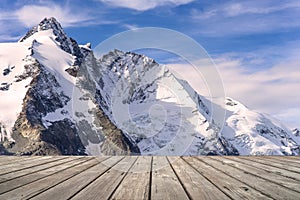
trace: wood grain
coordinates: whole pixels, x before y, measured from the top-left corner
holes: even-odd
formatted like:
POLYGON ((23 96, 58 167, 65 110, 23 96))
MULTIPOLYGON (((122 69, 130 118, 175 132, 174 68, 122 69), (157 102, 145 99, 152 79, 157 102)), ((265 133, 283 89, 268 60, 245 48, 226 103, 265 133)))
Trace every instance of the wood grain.
POLYGON ((0 199, 33 199, 37 200, 68 199, 118 199, 123 200, 158 199, 211 199, 283 199, 300 199, 300 157, 268 156, 252 156, 222 157, 218 156, 198 157, 132 156, 125 156, 100 157, 82 156, 74 157, 70 156, 22 157, 0 156, 0 199))

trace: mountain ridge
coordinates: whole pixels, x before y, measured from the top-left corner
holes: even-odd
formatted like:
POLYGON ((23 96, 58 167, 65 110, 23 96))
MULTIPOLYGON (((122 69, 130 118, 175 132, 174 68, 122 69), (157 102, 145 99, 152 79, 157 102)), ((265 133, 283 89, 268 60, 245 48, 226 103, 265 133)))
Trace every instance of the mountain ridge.
MULTIPOLYGON (((12 104, 18 109, 13 110, 16 114, 8 119, 2 114, 0 118, 0 130, 3 146, 1 153, 23 155, 129 155, 135 154, 148 155, 299 155, 300 138, 274 120, 262 114, 251 111, 240 103, 230 98, 226 98, 225 108, 227 112, 226 119, 223 129, 211 120, 210 101, 199 94, 185 81, 180 79, 170 72, 166 66, 160 65, 150 58, 131 52, 124 52, 117 50, 109 52, 100 59, 95 58, 89 44, 81 46, 73 39, 67 36, 58 21, 54 18, 45 18, 15 44, 1 44, 0 49, 10 47, 8 52, 0 51, 0 56, 4 58, 0 65, 3 72, 1 79, 0 93, 8 99, 14 97, 18 91, 18 98, 12 104), (18 52, 17 59, 10 55, 13 51, 18 52)), ((4 109, 12 103, 3 100, 0 107, 0 114, 9 111, 4 109)))

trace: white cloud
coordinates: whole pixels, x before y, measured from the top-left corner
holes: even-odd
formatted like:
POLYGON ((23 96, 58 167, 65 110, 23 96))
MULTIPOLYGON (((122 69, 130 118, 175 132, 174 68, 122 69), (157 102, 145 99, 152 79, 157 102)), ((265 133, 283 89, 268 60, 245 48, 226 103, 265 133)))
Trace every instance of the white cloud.
POLYGON ((36 25, 46 17, 54 17, 61 23, 64 28, 69 27, 77 27, 93 25, 98 24, 115 24, 119 22, 111 20, 106 20, 101 18, 103 13, 97 12, 95 15, 95 12, 89 8, 83 8, 76 6, 72 6, 72 4, 61 5, 44 1, 40 1, 35 4, 29 5, 24 5, 20 4, 21 7, 17 9, 9 11, 0 9, 0 41, 16 41, 21 37, 17 36, 25 33, 27 29, 32 27, 36 25))
POLYGON ((299 2, 291 1, 287 1, 277 2, 265 0, 266 1, 241 1, 237 2, 235 1, 227 3, 220 4, 216 4, 213 6, 208 8, 203 11, 201 11, 194 9, 191 15, 195 18, 204 19, 221 16, 224 17, 231 17, 249 14, 269 14, 274 13, 280 11, 295 9, 300 9, 300 4, 299 2))
POLYGON ((71 10, 67 7, 63 7, 58 5, 52 4, 49 4, 45 5, 26 5, 19 9, 14 12, 14 16, 27 27, 29 27, 33 26, 37 24, 43 19, 46 17, 55 17, 64 27, 77 26, 81 23, 84 22, 91 20, 91 17, 87 16, 88 15, 82 14, 85 12, 75 12, 71 10))
POLYGON ((276 2, 268 0, 264 1, 259 1, 232 1, 228 3, 217 4, 199 9, 196 8, 192 9, 190 15, 196 25, 195 34, 203 34, 207 36, 218 36, 247 34, 269 32, 276 30, 282 31, 287 28, 291 28, 300 27, 299 19, 300 15, 300 3, 293 1, 282 1, 276 2))
MULTIPOLYGON (((244 65, 243 61, 239 59, 233 59, 229 56, 222 56, 214 60, 217 64, 224 85, 225 91, 227 96, 234 98, 242 102, 251 109, 257 110, 261 112, 268 113, 284 122, 288 126, 292 128, 296 127, 300 127, 300 93, 298 92, 300 88, 300 72, 299 67, 300 63, 299 59, 277 64, 270 68, 262 69, 259 71, 253 71, 246 67, 244 65)), ((205 96, 209 96, 208 90, 205 84, 205 80, 200 80, 198 75, 191 65, 185 64, 168 64, 174 70, 175 70, 185 79, 201 94, 205 96)))
POLYGON ((21 35, 15 36, 4 34, 0 34, 0 41, 15 41, 20 39, 21 37, 21 35))
POLYGON ((222 8, 221 13, 222 11, 224 15, 231 16, 237 16, 247 14, 267 14, 276 12, 289 9, 293 9, 297 8, 298 9, 300 8, 300 4, 296 2, 290 2, 278 4, 277 5, 272 1, 258 1, 260 2, 254 1, 248 1, 250 2, 245 2, 233 3, 225 4, 224 8, 222 8))
POLYGON ((20 24, 18 22, 10 23, 11 19, 9 19, 10 17, 11 16, 6 13, 2 12, 0 15, 0 28, 1 26, 0 33, 0 41, 5 41, 3 42, 12 41, 16 41, 20 38, 20 34, 18 31, 18 26, 20 26, 20 24))
POLYGON ((273 116, 278 119, 282 119, 282 121, 284 121, 288 124, 291 129, 298 128, 300 127, 299 121, 300 119, 299 112, 300 108, 298 107, 293 107, 295 108, 290 108, 281 110, 281 112, 276 113, 275 112, 273 116))
POLYGON ((134 24, 123 24, 122 26, 127 29, 130 30, 138 29, 140 27, 134 24))
POLYGON ((152 9, 160 6, 171 5, 177 6, 187 4, 195 0, 98 0, 109 5, 116 7, 122 7, 132 9, 139 11, 144 11, 152 9))

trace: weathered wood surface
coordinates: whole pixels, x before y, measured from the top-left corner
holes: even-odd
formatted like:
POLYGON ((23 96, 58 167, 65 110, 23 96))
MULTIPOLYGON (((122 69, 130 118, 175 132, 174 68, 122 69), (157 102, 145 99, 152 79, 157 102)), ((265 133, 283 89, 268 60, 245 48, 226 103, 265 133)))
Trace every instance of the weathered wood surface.
POLYGON ((131 156, 96 157, 82 156, 78 157, 62 156, 30 157, 16 157, 0 156, 0 199, 79 199, 173 199, 288 199, 295 200, 300 199, 300 157, 277 157, 273 156, 253 157, 249 156, 241 157, 163 157, 131 156))

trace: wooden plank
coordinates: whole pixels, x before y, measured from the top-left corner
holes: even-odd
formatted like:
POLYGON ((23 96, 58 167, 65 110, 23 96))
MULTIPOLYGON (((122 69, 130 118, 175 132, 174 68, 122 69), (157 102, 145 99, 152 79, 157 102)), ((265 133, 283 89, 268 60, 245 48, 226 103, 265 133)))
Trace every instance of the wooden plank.
POLYGON ((263 159, 263 160, 260 158, 248 156, 243 158, 249 160, 250 160, 255 162, 268 164, 268 165, 276 167, 282 169, 290 171, 297 173, 300 173, 300 168, 298 167, 290 166, 285 163, 286 164, 282 163, 278 163, 273 160, 263 159))
POLYGON ((43 164, 47 164, 58 160, 62 160, 66 158, 64 157, 40 157, 40 158, 32 160, 30 160, 30 159, 23 162, 12 163, 7 165, 3 166, 3 168, 0 167, 0 175, 4 175, 5 174, 14 172, 26 169, 29 169, 35 166, 38 166, 43 164))
POLYGON ((192 199, 201 199, 205 200, 220 199, 231 199, 220 190, 213 184, 209 181, 202 175, 196 170, 183 160, 179 157, 168 157, 172 167, 182 183, 187 192, 192 199))
POLYGON ((250 173, 260 177, 268 181, 279 184, 281 186, 283 186, 291 189, 300 193, 300 182, 296 180, 291 179, 277 174, 268 172, 268 171, 245 164, 234 160, 230 160, 225 157, 212 157, 212 158, 231 166, 235 166, 234 167, 239 169, 244 172, 250 173))
POLYGON ((4 169, 8 167, 16 165, 20 165, 21 162, 24 162, 24 164, 29 163, 30 163, 31 160, 40 159, 46 159, 50 158, 48 156, 42 157, 43 156, 29 157, 27 156, 23 158, 23 157, 16 156, 12 156, 7 158, 11 158, 6 161, 6 159, 2 161, 4 163, 0 165, 0 169, 4 169), (8 165, 10 166, 7 166, 8 165))
MULTIPOLYGON (((0 162, 3 162, 4 160, 4 162, 9 160, 13 160, 18 159, 23 157, 19 156, 5 156, 1 155, 0 158, 0 162)), ((29 156, 24 156, 24 158, 27 157, 29 156)))
POLYGON ((152 175, 151 194, 151 199, 155 200, 160 199, 166 199, 170 200, 177 199, 189 199, 189 198, 179 180, 169 164, 169 163, 166 157, 158 156, 154 156, 156 157, 153 157, 152 175))
POLYGON ((201 157, 196 158, 200 160, 203 162, 208 164, 212 167, 224 172, 225 173, 245 183, 266 195, 275 199, 289 199, 293 200, 298 199, 300 195, 299 193, 286 188, 272 182, 270 182, 254 174, 250 174, 250 172, 243 171, 227 164, 211 158, 212 157, 207 157, 203 158, 201 157))
POLYGON ((142 156, 137 158, 137 160, 117 189, 112 196, 111 199, 120 199, 137 200, 146 199, 148 200, 149 196, 149 187, 151 171, 151 165, 152 157, 148 156, 142 156), (133 187, 133 182, 134 184, 134 190, 133 187))
POLYGON ((131 167, 137 159, 137 157, 135 156, 129 156, 127 157, 126 157, 109 170, 86 187, 73 197, 71 198, 74 199, 80 199, 80 200, 84 199, 88 200, 89 199, 109 199, 109 198, 115 189, 123 179, 126 174, 131 167))
POLYGON ((83 157, 0 157, 0 199, 68 199, 72 198, 79 199, 183 199, 276 199, 300 199, 300 184, 299 159, 292 157, 185 157, 127 157, 112 157, 104 161, 107 158, 83 157), (153 161, 151 166, 151 158, 153 161))
MULTIPOLYGON (((183 159, 187 162, 196 170, 203 176, 212 183, 220 190, 228 196, 233 199, 254 199, 252 200, 259 199, 272 199, 267 196, 263 194, 259 191, 250 186, 246 183, 243 183, 241 180, 233 178, 222 171, 212 167, 206 163, 202 162, 197 159, 193 157, 183 157, 183 159)), ((206 157, 203 158, 206 159, 206 157)))
POLYGON ((265 163, 259 163, 252 160, 242 159, 245 157, 237 156, 228 156, 227 159, 235 160, 239 162, 241 162, 250 166, 254 166, 254 167, 268 171, 270 173, 274 173, 279 175, 284 176, 291 179, 300 181, 300 173, 297 173, 289 171, 275 167, 269 165, 265 163))
MULTIPOLYGON (((76 175, 100 163, 99 162, 96 158, 91 158, 91 159, 87 161, 74 166, 47 177, 43 178, 31 183, 1 195, 0 194, 0 199, 11 199, 9 200, 19 199, 24 198, 22 199, 27 199, 37 195, 50 188, 55 186, 76 175)), ((101 160, 105 160, 109 157, 102 157, 101 160)))
POLYGON ((291 162, 297 164, 297 166, 300 166, 300 156, 272 156, 272 158, 285 161, 291 162))
MULTIPOLYGON (((66 161, 68 161, 67 158, 69 159, 69 157, 60 157, 60 159, 52 159, 51 161, 43 162, 39 162, 31 161, 36 163, 32 167, 28 167, 20 170, 13 170, 10 172, 0 175, 0 183, 1 183, 14 179, 30 174, 35 173, 42 170, 47 169, 51 167, 66 161)), ((78 158, 79 160, 79 157, 78 158)))
POLYGON ((300 155, 296 155, 298 156, 280 156, 282 157, 286 157, 294 160, 298 160, 299 162, 300 158, 300 155))
MULTIPOLYGON (((282 166, 286 166, 291 167, 292 166, 297 168, 298 170, 300 166, 300 163, 296 163, 292 161, 290 161, 287 159, 283 159, 277 158, 274 156, 270 157, 266 156, 262 158, 264 159, 262 160, 266 160, 278 163, 284 165, 282 166)), ((299 171, 300 173, 300 170, 299 171)))
POLYGON ((86 160, 86 158, 66 157, 66 158, 54 163, 55 164, 51 163, 48 164, 49 168, 30 174, 14 179, 4 182, 0 184, 0 194, 10 191, 17 188, 35 181, 48 176, 61 170, 63 170, 77 164, 86 160))
POLYGON ((31 199, 39 200, 52 199, 69 199, 80 191, 87 186, 92 182, 99 177, 122 159, 124 158, 120 156, 114 156, 102 162, 100 158, 96 158, 100 163, 93 167, 88 169, 77 175, 45 191, 44 191, 36 196, 32 197, 31 199))
MULTIPOLYGON (((4 162, 12 160, 22 159, 27 158, 31 158, 31 156, 0 156, 0 162, 4 162)), ((38 157, 40 156, 35 156, 38 157)))
POLYGON ((11 163, 20 161, 25 160, 32 157, 28 156, 0 156, 0 166, 4 166, 3 165, 11 163))

